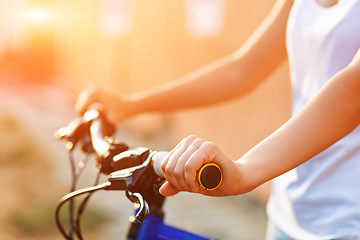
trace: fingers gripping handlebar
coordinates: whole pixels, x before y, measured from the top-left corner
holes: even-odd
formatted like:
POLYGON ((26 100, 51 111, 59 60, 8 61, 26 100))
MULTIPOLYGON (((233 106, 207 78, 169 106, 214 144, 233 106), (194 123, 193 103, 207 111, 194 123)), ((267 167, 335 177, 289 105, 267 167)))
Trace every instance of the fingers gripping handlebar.
MULTIPOLYGON (((202 166, 197 172, 196 179, 197 184, 201 187, 207 190, 213 190, 219 187, 222 181, 223 176, 222 172, 220 168, 217 164, 213 163, 207 163, 202 166)), ((166 152, 157 152, 152 156, 151 163, 152 165, 156 174, 161 177, 164 177, 164 174, 161 168, 161 163, 163 162, 166 157, 168 153, 166 152)))

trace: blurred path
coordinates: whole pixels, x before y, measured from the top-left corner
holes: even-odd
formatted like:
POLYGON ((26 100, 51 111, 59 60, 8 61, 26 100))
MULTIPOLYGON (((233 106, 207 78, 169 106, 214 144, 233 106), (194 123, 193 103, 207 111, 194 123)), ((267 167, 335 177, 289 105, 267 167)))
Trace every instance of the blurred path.
MULTIPOLYGON (((221 198, 213 198, 184 193, 168 199, 166 204, 167 222, 198 233, 209 235, 225 240, 241 239, 250 240, 264 239, 266 220, 264 206, 258 203, 248 196, 240 196, 221 198)), ((57 142, 54 137, 54 132, 59 128, 65 125, 76 116, 73 110, 73 97, 58 89, 50 86, 34 85, 13 86, 0 84, 0 113, 5 114, 10 114, 17 118, 29 131, 37 142, 42 145, 51 157, 56 170, 54 177, 61 183, 70 184, 69 169, 66 152, 64 148, 64 143, 57 142)), ((104 233, 104 239, 123 239, 128 226, 126 221, 132 212, 132 204, 125 198, 124 193, 116 192, 100 192, 94 195, 94 199, 101 207, 105 207, 117 218, 104 233)))
POLYGON ((14 116, 26 128, 33 138, 34 141, 44 146, 45 150, 53 158, 56 169, 60 169, 56 173, 60 179, 64 178, 63 172, 67 166, 62 162, 66 161, 66 152, 64 151, 64 145, 58 143, 54 137, 55 131, 60 127, 61 127, 71 119, 75 117, 71 107, 72 104, 70 96, 59 90, 53 87, 44 85, 34 85, 28 84, 18 85, 0 84, 0 110, 1 114, 8 114, 14 116))

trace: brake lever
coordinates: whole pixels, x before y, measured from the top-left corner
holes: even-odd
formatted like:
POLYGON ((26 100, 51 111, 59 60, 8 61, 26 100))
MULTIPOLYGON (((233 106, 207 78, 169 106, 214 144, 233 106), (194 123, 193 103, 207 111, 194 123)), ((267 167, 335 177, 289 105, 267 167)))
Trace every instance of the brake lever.
MULTIPOLYGON (((135 187, 137 180, 137 179, 141 178, 142 174, 147 168, 150 162, 150 158, 148 158, 149 152, 150 151, 144 151, 142 154, 138 155, 133 155, 134 151, 130 150, 119 154, 118 156, 122 156, 126 155, 129 160, 134 161, 135 161, 134 158, 141 158, 142 160, 141 159, 142 164, 141 164, 121 170, 115 171, 108 175, 108 179, 111 184, 111 186, 107 189, 110 190, 126 190, 128 189, 133 191, 136 192, 135 187)), ((115 161, 112 161, 116 163, 116 156, 115 157, 115 161)))
POLYGON ((165 179, 158 176, 154 171, 151 162, 154 152, 141 148, 134 151, 127 151, 118 155, 118 159, 115 155, 115 160, 133 160, 138 157, 137 161, 143 162, 140 165, 117 171, 112 173, 107 177, 110 184, 105 190, 125 190, 128 197, 132 202, 139 203, 140 205, 139 211, 137 212, 136 217, 139 222, 143 222, 151 211, 152 213, 161 215, 163 211, 157 211, 156 206, 162 205, 164 201, 164 196, 161 195, 158 190, 164 181, 165 179), (148 209, 150 205, 151 209, 148 209))
POLYGON ((141 223, 145 221, 148 216, 150 212, 148 203, 146 202, 140 193, 133 193, 129 191, 126 191, 126 196, 133 202, 139 204, 139 207, 137 212, 135 216, 139 223, 141 223))
MULTIPOLYGON (((78 143, 80 141, 84 142, 86 143, 82 145, 88 145, 90 142, 90 136, 88 132, 89 127, 90 129, 90 124, 89 122, 85 122, 82 118, 76 118, 68 124, 68 125, 57 130, 55 134, 55 138, 59 140, 64 139, 68 142, 66 146, 67 150, 72 151, 78 143)), ((90 149, 89 146, 87 150, 90 149)), ((85 149, 83 146, 83 150, 85 149)))

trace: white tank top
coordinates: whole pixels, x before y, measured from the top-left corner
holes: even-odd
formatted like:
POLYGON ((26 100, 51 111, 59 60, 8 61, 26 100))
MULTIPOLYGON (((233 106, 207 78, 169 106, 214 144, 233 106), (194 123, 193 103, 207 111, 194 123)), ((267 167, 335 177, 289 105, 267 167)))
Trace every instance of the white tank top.
MULTIPOLYGON (((267 208, 269 217, 278 228, 291 237, 304 240, 319 239, 360 239, 360 126, 354 131, 326 150, 307 162, 275 179, 271 196, 267 208)), ((293 99, 293 115, 303 107, 333 75, 348 65, 360 47, 360 0, 343 0, 331 7, 327 8, 322 7, 314 0, 295 0, 289 18, 287 28, 287 47, 290 67, 293 99)))

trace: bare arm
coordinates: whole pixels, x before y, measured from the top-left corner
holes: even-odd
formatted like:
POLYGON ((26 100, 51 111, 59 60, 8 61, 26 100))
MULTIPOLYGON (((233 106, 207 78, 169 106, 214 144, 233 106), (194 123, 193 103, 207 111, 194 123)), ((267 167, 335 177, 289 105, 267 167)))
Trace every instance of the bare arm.
POLYGON ((194 136, 190 136, 179 143, 170 153, 168 157, 162 164, 162 168, 168 181, 160 190, 163 195, 172 195, 182 191, 198 192, 207 195, 219 196, 239 194, 250 191, 269 180, 278 176, 298 166, 324 150, 349 133, 360 124, 360 49, 351 64, 334 76, 303 109, 280 128, 267 138, 261 142, 237 161, 233 161, 223 154, 219 148, 214 144, 194 136), (223 171, 224 179, 219 188, 213 191, 206 191, 199 188, 194 181, 197 169, 207 162, 217 163, 223 171))
POLYGON ((245 44, 232 54, 202 68, 188 75, 166 84, 143 91, 125 96, 119 97, 103 96, 107 94, 102 91, 96 90, 88 91, 83 99, 78 101, 77 110, 83 112, 89 105, 95 101, 101 101, 109 109, 114 112, 111 114, 115 121, 120 121, 130 116, 144 112, 162 112, 195 107, 218 103, 246 94, 259 84, 265 78, 286 58, 285 39, 285 28, 289 12, 292 4, 292 0, 278 0, 274 7, 267 17, 245 44))
POLYGON ((334 76, 308 104, 297 114, 273 134, 256 146, 239 160, 238 164, 244 168, 244 173, 251 173, 250 177, 244 177, 244 180, 248 179, 251 183, 244 183, 251 189, 303 163, 324 150, 349 133, 360 124, 360 49, 351 64, 334 76))

